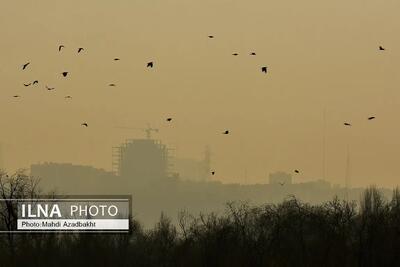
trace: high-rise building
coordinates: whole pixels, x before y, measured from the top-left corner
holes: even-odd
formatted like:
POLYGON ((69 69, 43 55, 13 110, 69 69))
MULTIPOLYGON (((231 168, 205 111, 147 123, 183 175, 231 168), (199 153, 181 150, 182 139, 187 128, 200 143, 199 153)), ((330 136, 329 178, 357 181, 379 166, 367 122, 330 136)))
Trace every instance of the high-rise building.
POLYGON ((122 146, 114 148, 113 159, 113 171, 117 174, 124 177, 138 181, 154 180, 169 177, 169 156, 167 147, 159 141, 148 138, 146 139, 128 139, 122 146))

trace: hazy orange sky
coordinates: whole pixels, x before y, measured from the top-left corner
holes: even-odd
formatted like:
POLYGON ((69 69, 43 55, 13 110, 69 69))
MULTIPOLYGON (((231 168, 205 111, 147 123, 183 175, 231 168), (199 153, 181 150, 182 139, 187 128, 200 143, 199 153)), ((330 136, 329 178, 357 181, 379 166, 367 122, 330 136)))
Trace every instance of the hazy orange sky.
POLYGON ((0 70, 1 86, 0 107, 2 126, 0 134, 4 165, 10 170, 43 161, 69 162, 111 169, 111 150, 125 139, 145 136, 141 131, 117 130, 114 126, 146 127, 147 122, 161 130, 157 137, 177 149, 176 156, 201 158, 205 145, 210 145, 213 155, 212 164, 217 173, 215 179, 225 182, 266 183, 268 173, 278 170, 289 171, 300 169, 302 174, 294 178, 297 182, 320 178, 322 174, 323 109, 326 109, 326 154, 327 180, 333 183, 344 183, 346 145, 350 144, 351 160, 351 183, 357 187, 372 184, 391 186, 399 184, 400 118, 400 34, 400 2, 395 0, 277 1, 154 0, 138 1, 119 0, 53 1, 22 1, 3 1, 0 11, 0 70), (39 86, 25 88, 22 84, 38 79, 39 86), (148 61, 155 61, 155 69, 145 69, 148 61), (260 66, 270 67, 267 75, 261 73, 260 66), (25 71, 21 71, 21 64, 32 62, 25 71), (343 121, 351 122, 354 127, 344 128, 343 121), (85 47, 84 53, 77 55, 77 47, 85 47), (45 85, 56 87, 55 91, 46 91, 45 85), (171 124, 164 122, 168 116, 175 118, 171 124), (71 72, 67 78, 60 77, 63 71, 71 72), (220 134, 226 129, 231 130, 230 136, 220 134), (378 51, 379 44, 386 47, 387 51, 378 51), (377 116, 375 121, 367 121, 368 116, 377 116), (84 121, 89 123, 88 129, 80 126, 84 121), (60 54, 58 44, 66 45, 60 54), (258 54, 254 58, 248 55, 253 51, 258 54), (71 101, 63 98, 67 95, 72 95, 71 101), (215 39, 208 39, 206 35, 214 35, 215 39), (117 87, 109 87, 108 83, 115 83, 117 87), (113 62, 114 56, 122 60, 113 62), (16 100, 13 95, 22 96, 16 100))

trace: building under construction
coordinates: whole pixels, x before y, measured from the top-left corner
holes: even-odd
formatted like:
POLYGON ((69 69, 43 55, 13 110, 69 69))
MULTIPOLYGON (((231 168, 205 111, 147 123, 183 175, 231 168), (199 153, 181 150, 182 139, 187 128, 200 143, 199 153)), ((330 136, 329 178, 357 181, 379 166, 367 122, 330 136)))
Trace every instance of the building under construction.
POLYGON ((144 131, 146 138, 136 139, 128 139, 121 146, 113 148, 113 160, 112 165, 114 174, 118 176, 124 177, 134 181, 148 181, 170 177, 178 177, 184 180, 201 181, 209 181, 211 155, 210 148, 207 146, 202 160, 198 160, 185 158, 176 158, 173 154, 174 150, 161 143, 162 142, 151 138, 151 133, 158 133, 159 130, 148 125, 148 128, 118 127, 119 128, 130 130, 139 130, 144 131))
POLYGON ((158 132, 158 129, 149 127, 144 130, 146 134, 146 139, 129 139, 125 141, 125 143, 118 147, 113 147, 113 172, 117 175, 131 179, 134 181, 144 181, 155 180, 165 178, 170 176, 170 161, 169 150, 166 145, 162 144, 160 141, 152 139, 150 135, 152 131, 158 132))

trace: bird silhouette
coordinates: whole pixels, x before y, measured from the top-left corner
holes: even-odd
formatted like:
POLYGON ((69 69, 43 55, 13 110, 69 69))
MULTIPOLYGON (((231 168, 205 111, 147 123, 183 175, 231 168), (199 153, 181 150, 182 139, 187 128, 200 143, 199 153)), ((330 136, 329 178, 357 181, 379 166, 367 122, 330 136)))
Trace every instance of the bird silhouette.
POLYGON ((152 62, 148 62, 147 65, 147 67, 153 68, 153 64, 155 63, 152 62))
POLYGON ((50 91, 50 90, 54 90, 56 88, 52 87, 48 87, 46 84, 46 89, 50 91))
POLYGON ((121 59, 117 58, 114 58, 114 61, 119 61, 121 59))
POLYGON ((353 126, 349 123, 345 122, 344 125, 347 126, 353 126))
POLYGON ((78 52, 76 53, 79 53, 85 49, 81 47, 79 49, 78 47, 78 52))
POLYGON ((238 53, 234 53, 231 55, 235 56, 238 56, 238 53))
POLYGON ((368 118, 368 120, 372 120, 376 118, 375 116, 372 116, 368 118))
POLYGON ((62 72, 63 77, 66 77, 68 74, 68 72, 62 72))
POLYGON ((64 97, 67 99, 69 99, 73 98, 69 95, 64 97))
POLYGON ((256 54, 257 53, 254 52, 250 53, 250 55, 255 56, 256 54))
POLYGON ((282 186, 285 185, 285 182, 280 182, 278 183, 282 186))
POLYGON ((80 125, 83 126, 88 127, 88 123, 85 122, 80 125))
POLYGON ((64 45, 59 45, 58 49, 60 52, 63 47, 64 49, 64 45))
POLYGON ((300 173, 299 170, 295 169, 294 172, 298 174, 300 173))
POLYGON ((33 85, 38 84, 38 80, 34 80, 36 81, 33 81, 33 85))
POLYGON ((215 171, 212 171, 211 174, 214 175, 215 175, 215 171))
POLYGON ((110 84, 108 85, 112 87, 113 87, 117 86, 116 85, 112 83, 110 84))
POLYGON ((263 73, 267 73, 267 67, 265 66, 261 68, 261 70, 263 73))
POLYGON ((213 39, 215 37, 213 35, 209 35, 208 38, 213 39))
POLYGON ((21 96, 17 95, 12 96, 15 98, 19 98, 21 96))
POLYGON ((172 118, 167 118, 166 121, 168 121, 168 122, 172 121, 172 118))
POLYGON ((27 84, 24 83, 24 86, 27 87, 31 85, 31 83, 27 84))
POLYGON ((26 62, 28 63, 25 63, 22 67, 23 70, 25 70, 30 63, 31 62, 26 62))
POLYGON ((379 45, 379 50, 382 51, 386 50, 384 47, 380 46, 379 45))
POLYGON ((226 130, 222 133, 226 135, 230 133, 229 130, 226 130))

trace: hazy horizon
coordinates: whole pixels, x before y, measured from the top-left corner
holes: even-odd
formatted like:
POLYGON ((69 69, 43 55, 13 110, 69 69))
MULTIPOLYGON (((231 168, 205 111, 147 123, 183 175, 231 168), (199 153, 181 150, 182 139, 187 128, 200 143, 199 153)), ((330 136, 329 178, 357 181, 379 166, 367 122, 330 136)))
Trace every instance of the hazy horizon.
POLYGON ((400 28, 398 13, 400 2, 368 0, 322 2, 317 0, 268 2, 258 0, 246 1, 127 1, 69 1, 62 4, 48 0, 39 3, 27 0, 3 3, 0 18, 1 50, 0 77, 2 81, 0 107, 3 129, 0 133, 1 158, 6 169, 27 168, 33 163, 49 161, 89 165, 111 171, 112 147, 120 145, 126 138, 145 138, 144 132, 114 128, 118 126, 145 128, 148 124, 161 130, 154 137, 175 148, 177 157, 200 158, 207 144, 212 150, 212 167, 217 173, 212 179, 227 183, 265 183, 270 172, 300 170, 300 175, 294 175, 294 183, 323 177, 322 169, 324 114, 326 109, 326 179, 332 183, 345 183, 346 149, 349 144, 351 182, 353 186, 376 185, 390 187, 398 185, 397 156, 400 146, 400 120, 396 117, 400 110, 399 74, 400 60, 400 38, 397 33, 400 28), (260 66, 268 66, 269 74, 260 73, 260 66), (39 80, 39 85, 23 87, 34 80, 39 80), (154 69, 145 68, 148 61, 154 61, 154 69), (62 71, 70 71, 67 79, 61 76, 62 71), (45 85, 57 88, 52 91, 45 90, 45 85), (62 52, 57 51, 60 44, 66 45, 62 52), (23 72, 21 65, 32 62, 23 72), (344 127, 343 122, 351 122, 352 127, 344 127), (82 127, 81 122, 88 122, 89 128, 82 127), (168 117, 174 118, 170 124, 164 120, 168 117), (376 120, 368 121, 368 116, 376 116, 376 120), (227 136, 221 133, 228 129, 231 133, 227 136), (77 55, 78 47, 86 49, 77 55), (378 51, 381 44, 387 51, 378 51), (117 87, 108 87, 113 82, 117 87), (64 99, 69 94, 73 99, 64 99))

